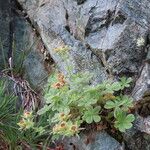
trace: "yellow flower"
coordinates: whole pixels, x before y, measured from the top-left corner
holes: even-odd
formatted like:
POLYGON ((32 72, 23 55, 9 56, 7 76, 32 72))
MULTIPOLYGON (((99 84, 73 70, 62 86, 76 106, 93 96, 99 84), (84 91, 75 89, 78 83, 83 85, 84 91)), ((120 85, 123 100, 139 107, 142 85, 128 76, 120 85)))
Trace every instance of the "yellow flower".
POLYGON ((53 132, 55 133, 60 131, 61 128, 58 124, 53 127, 53 132))
POLYGON ((62 118, 66 115, 64 113, 60 113, 60 117, 62 118))
POLYGON ((21 129, 22 129, 26 128, 26 124, 24 119, 21 119, 17 124, 20 128, 21 129))
POLYGON ((58 77, 58 81, 62 84, 65 84, 65 79, 63 78, 65 78, 63 74, 59 73, 57 79, 58 77))
POLYGON ((55 89, 59 89, 64 85, 59 82, 56 83, 54 83, 51 87, 55 89))
POLYGON ((65 121, 71 117, 71 115, 70 114, 66 115, 63 113, 61 113, 60 116, 60 120, 65 121))
POLYGON ((26 111, 25 113, 24 111, 23 117, 26 118, 32 118, 32 112, 30 112, 26 111))
POLYGON ((74 134, 78 133, 79 129, 77 125, 72 125, 70 130, 72 130, 70 131, 74 134))

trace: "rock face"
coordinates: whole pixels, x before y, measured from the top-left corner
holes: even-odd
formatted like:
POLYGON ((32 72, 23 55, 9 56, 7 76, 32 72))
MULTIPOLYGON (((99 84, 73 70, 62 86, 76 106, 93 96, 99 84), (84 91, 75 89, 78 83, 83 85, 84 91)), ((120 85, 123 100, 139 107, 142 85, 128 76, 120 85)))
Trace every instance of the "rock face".
POLYGON ((126 149, 129 150, 127 149, 132 150, 142 150, 140 149, 149 150, 150 148, 150 136, 148 134, 140 132, 135 129, 132 128, 132 129, 127 132, 124 137, 126 141, 126 149))
POLYGON ((142 97, 145 91, 146 92, 148 90, 150 90, 150 65, 148 63, 144 63, 146 64, 144 65, 140 76, 136 83, 136 84, 133 90, 132 95, 136 101, 140 100, 142 97))
POLYGON ((82 136, 81 136, 80 140, 79 138, 72 137, 74 138, 65 139, 63 142, 65 143, 65 149, 68 150, 74 150, 74 146, 77 150, 123 150, 123 146, 113 138, 110 136, 105 132, 100 132, 102 133, 95 133, 97 134, 91 133, 94 135, 92 139, 91 137, 91 142, 89 139, 89 143, 86 143, 86 139, 87 139, 86 135, 82 136))
POLYGON ((0 70, 1 70, 5 69, 4 64, 4 57, 7 66, 8 68, 8 58, 11 57, 11 56, 13 52, 13 62, 14 68, 18 68, 23 62, 24 69, 22 69, 26 74, 22 75, 24 76, 23 78, 27 79, 31 84, 35 88, 40 88, 42 87, 38 84, 41 84, 43 80, 47 77, 49 72, 45 69, 44 58, 43 54, 41 54, 42 47, 40 46, 41 42, 41 41, 25 18, 24 17, 19 11, 16 7, 15 3, 12 1, 8 0, 4 1, 2 0, 0 3, 0 29, 1 27, 0 34, 0 70), (21 60, 22 54, 26 52, 25 58, 21 60))
POLYGON ((0 71, 4 65, 4 61, 3 61, 5 57, 8 58, 6 57, 8 56, 3 57, 4 50, 6 54, 8 53, 10 40, 10 25, 9 27, 11 19, 10 18, 10 9, 9 0, 4 1, 6 2, 2 1, 0 1, 0 30, 1 28, 0 33, 0 71))
MULTIPOLYGON (((29 23, 22 17, 14 16, 14 40, 16 44, 16 52, 18 53, 17 57, 22 54, 24 52, 26 52, 26 56, 23 62, 24 69, 24 73, 23 75, 25 79, 27 79, 34 88, 42 87, 40 84, 48 77, 48 73, 50 73, 46 70, 44 62, 45 60, 44 56, 41 52, 43 48, 41 45, 42 44, 40 39, 33 30, 29 23)), ((17 58, 16 59, 15 65, 16 64, 20 62, 16 61, 19 59, 17 58)))
POLYGON ((54 52, 54 49, 63 45, 67 45, 71 47, 71 50, 69 54, 69 62, 73 64, 75 70, 88 70, 94 72, 95 76, 98 80, 96 81, 101 81, 107 78, 109 74, 117 75, 119 74, 134 75, 138 74, 139 69, 141 65, 142 61, 146 56, 146 52, 145 48, 148 43, 147 39, 150 16, 149 9, 150 4, 148 0, 143 1, 137 0, 132 1, 128 0, 124 1, 112 0, 103 1, 105 0, 86 0, 82 1, 62 0, 63 1, 57 0, 47 0, 41 2, 28 0, 18 0, 23 7, 27 12, 32 22, 36 26, 39 31, 44 42, 51 55, 62 71, 64 72, 66 71, 65 67, 66 65, 64 60, 54 52))
POLYGON ((148 51, 147 58, 147 59, 143 66, 139 79, 138 79, 132 92, 132 97, 133 95, 134 100, 140 102, 141 105, 139 110, 137 113, 136 120, 133 128, 125 133, 124 137, 126 141, 127 145, 128 148, 132 150, 137 150, 142 149, 149 150, 150 148, 150 64, 148 63, 149 61, 149 53, 148 51))
POLYGON ((27 11, 32 21, 33 19, 33 24, 34 24, 38 27, 43 41, 45 45, 50 52, 54 60, 58 65, 61 71, 66 74, 67 73, 67 69, 68 64, 72 64, 73 71, 71 72, 83 71, 88 70, 89 72, 93 72, 95 76, 94 78, 96 82, 101 81, 107 78, 107 74, 105 69, 102 65, 101 61, 90 49, 86 47, 86 44, 77 39, 72 35, 75 34, 76 29, 76 25, 74 21, 76 20, 78 10, 75 10, 78 8, 73 8, 78 5, 75 1, 68 3, 61 1, 51 1, 47 2, 40 7, 36 7, 36 6, 40 4, 36 3, 34 6, 33 2, 29 7, 27 10, 28 5, 26 1, 24 2, 21 1, 21 3, 27 11), (67 61, 61 56, 53 50, 59 47, 66 46, 66 45, 70 47, 71 50, 69 52, 67 61), (31 9, 30 7, 35 7, 34 11, 29 9, 31 9), (70 15, 69 11, 71 11, 75 12, 70 15), (46 17, 40 17, 44 15, 46 17))

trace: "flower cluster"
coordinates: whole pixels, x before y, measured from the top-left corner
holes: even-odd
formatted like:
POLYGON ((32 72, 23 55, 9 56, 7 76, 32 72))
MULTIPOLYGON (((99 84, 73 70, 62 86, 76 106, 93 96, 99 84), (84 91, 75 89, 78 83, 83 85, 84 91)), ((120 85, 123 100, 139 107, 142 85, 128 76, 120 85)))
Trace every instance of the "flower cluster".
POLYGON ((24 112, 24 113, 21 120, 20 120, 18 124, 17 122, 18 126, 19 124, 20 130, 24 130, 28 129, 33 128, 34 125, 32 112, 26 112, 28 111, 24 112))
POLYGON ((39 134, 40 135, 42 135, 44 133, 45 129, 41 126, 36 126, 37 124, 38 123, 34 122, 34 117, 32 113, 32 112, 25 111, 23 114, 21 119, 17 124, 20 128, 18 129, 22 130, 27 131, 25 130, 31 129, 35 132, 39 134))
POLYGON ((79 128, 77 124, 73 124, 72 122, 63 122, 59 124, 56 124, 53 128, 53 134, 65 135, 63 134, 66 133, 64 134, 69 136, 70 135, 74 135, 78 134, 79 130, 79 128))
POLYGON ((52 85, 51 87, 55 89, 59 89, 64 86, 66 82, 64 78, 64 75, 60 73, 59 73, 57 77, 58 82, 57 82, 53 84, 52 85))
POLYGON ((68 119, 72 116, 69 114, 67 114, 67 115, 63 113, 61 113, 57 116, 60 120, 59 123, 54 126, 53 129, 53 134, 66 135, 71 136, 69 135, 74 135, 78 134, 80 129, 79 128, 78 124, 76 123, 74 123, 68 119))
POLYGON ((60 113, 59 116, 60 120, 63 121, 64 121, 68 120, 71 116, 72 115, 68 114, 67 115, 63 113, 60 113))
POLYGON ((50 122, 52 124, 53 130, 52 128, 53 139, 57 139, 60 136, 69 136, 78 135, 79 131, 84 128, 85 123, 91 124, 94 123, 101 123, 105 122, 109 123, 111 128, 115 128, 122 132, 125 132, 125 130, 131 128, 134 120, 134 115, 128 112, 133 106, 133 101, 131 97, 123 94, 123 90, 129 87, 132 80, 131 78, 122 77, 119 81, 114 82, 114 81, 109 80, 97 85, 93 86, 89 84, 91 81, 93 76, 87 72, 85 73, 80 73, 68 75, 66 78, 70 81, 66 84, 64 76, 61 74, 55 74, 52 76, 50 84, 52 88, 48 85, 48 88, 45 95, 46 103, 44 107, 38 111, 39 116, 47 112, 52 116, 50 122))

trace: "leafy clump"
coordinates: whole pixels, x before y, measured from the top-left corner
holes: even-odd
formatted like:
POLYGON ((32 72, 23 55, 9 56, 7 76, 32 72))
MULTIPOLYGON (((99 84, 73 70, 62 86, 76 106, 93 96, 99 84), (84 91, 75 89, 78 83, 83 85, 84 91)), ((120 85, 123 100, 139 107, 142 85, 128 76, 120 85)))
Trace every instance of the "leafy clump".
POLYGON ((23 149, 36 149, 39 144, 39 142, 42 142, 41 146, 42 146, 47 143, 46 139, 49 135, 49 133, 46 133, 45 129, 49 128, 49 126, 47 126, 47 114, 42 115, 37 117, 38 116, 33 115, 33 113, 26 111, 25 111, 22 116, 22 108, 19 109, 17 106, 17 98, 14 94, 8 87, 8 84, 10 87, 11 83, 5 78, 1 78, 0 83, 0 147, 6 144, 7 148, 1 148, 4 149, 16 150, 23 149), (21 128, 18 130, 19 126, 21 128), (1 142, 3 143, 1 146, 1 142))
POLYGON ((109 80, 95 86, 89 84, 92 77, 90 73, 85 73, 79 73, 69 76, 69 83, 67 80, 62 74, 57 74, 59 75, 54 74, 49 83, 49 85, 45 93, 46 104, 42 109, 38 111, 39 115, 43 114, 47 112, 52 116, 51 123, 53 126, 52 132, 55 138, 62 136, 67 136, 78 135, 79 131, 82 129, 81 126, 84 123, 90 124, 94 122, 99 122, 104 120, 104 119, 108 121, 108 123, 113 124, 115 128, 122 132, 132 127, 132 123, 134 120, 134 116, 128 113, 130 108, 133 107, 132 98, 126 95, 122 95, 124 89, 130 86, 131 78, 126 78, 124 77, 119 80, 121 81, 112 82, 114 81, 109 80))
POLYGON ((25 111, 22 116, 21 119, 17 124, 20 128, 20 130, 24 130, 31 129, 36 133, 38 133, 40 135, 45 131, 43 127, 41 126, 37 127, 36 125, 37 125, 34 121, 35 116, 31 113, 33 112, 25 111))
POLYGON ((24 113, 21 120, 17 123, 19 125, 20 129, 20 130, 24 130, 28 129, 33 128, 34 125, 32 112, 24 112, 24 113))

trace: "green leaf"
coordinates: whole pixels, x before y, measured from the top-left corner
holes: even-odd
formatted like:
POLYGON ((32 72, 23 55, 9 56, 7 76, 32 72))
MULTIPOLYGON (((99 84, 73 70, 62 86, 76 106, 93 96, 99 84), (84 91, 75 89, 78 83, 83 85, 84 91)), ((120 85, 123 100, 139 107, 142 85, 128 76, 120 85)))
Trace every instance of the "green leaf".
POLYGON ((116 106, 115 102, 111 101, 107 101, 104 107, 104 108, 109 109, 115 108, 116 106))
POLYGON ((89 107, 89 109, 85 111, 83 116, 82 119, 86 121, 88 123, 92 123, 94 120, 94 122, 98 122, 102 119, 101 118, 99 115, 100 107, 98 106, 94 108, 93 107, 89 107))
POLYGON ((129 87, 131 82, 132 82, 132 78, 130 78, 122 77, 120 80, 121 84, 121 88, 122 90, 127 87, 129 87))
POLYGON ((111 85, 111 89, 114 91, 119 91, 121 88, 121 86, 119 82, 115 82, 111 85))
POLYGON ((132 98, 130 98, 126 95, 121 96, 123 95, 116 97, 116 99, 114 100, 107 101, 104 107, 104 108, 109 109, 115 109, 119 108, 125 111, 128 111, 129 109, 129 108, 133 107, 133 102, 132 98))
POLYGON ((105 84, 105 88, 104 92, 105 94, 108 93, 112 93, 112 95, 115 91, 119 91, 121 89, 121 85, 120 82, 116 82, 112 83, 110 80, 110 82, 106 82, 105 84))
POLYGON ((126 118, 129 122, 133 122, 135 119, 134 115, 133 114, 129 114, 126 118))
POLYGON ((122 106, 122 110, 126 111, 130 110, 128 109, 133 107, 133 99, 132 98, 127 96, 128 95, 123 95, 125 96, 121 96, 122 106))
POLYGON ((101 121, 101 117, 97 115, 95 115, 94 117, 93 115, 93 120, 96 122, 100 122, 101 121))
POLYGON ((101 108, 102 107, 98 106, 96 108, 95 106, 93 113, 97 113, 98 114, 101 108))
POLYGON ((126 131, 124 130, 131 128, 132 126, 132 122, 133 122, 135 118, 133 114, 126 115, 126 113, 119 109, 117 109, 119 110, 115 112, 115 116, 116 120, 115 123, 115 127, 119 129, 119 131, 124 132, 126 131))
POLYGON ((70 110, 69 106, 65 105, 61 105, 60 110, 59 108, 59 112, 64 112, 65 114, 69 114, 70 110))
POLYGON ((46 103, 49 104, 55 101, 56 102, 57 100, 57 102, 61 100, 61 97, 57 95, 53 95, 55 96, 52 96, 48 98, 47 97, 46 103))
POLYGON ((37 113, 39 115, 41 115, 45 113, 51 109, 51 106, 45 105, 44 107, 40 109, 37 113))
POLYGON ((34 129, 36 133, 37 131, 40 135, 45 131, 43 127, 41 125, 40 127, 35 127, 34 129))
POLYGON ((90 97, 90 95, 88 94, 86 95, 80 99, 80 100, 78 104, 78 106, 80 106, 87 107, 92 106, 92 105, 97 103, 98 99, 94 98, 95 97, 90 97))
POLYGON ((93 117, 91 116, 87 116, 85 119, 88 124, 91 124, 93 121, 93 117))

